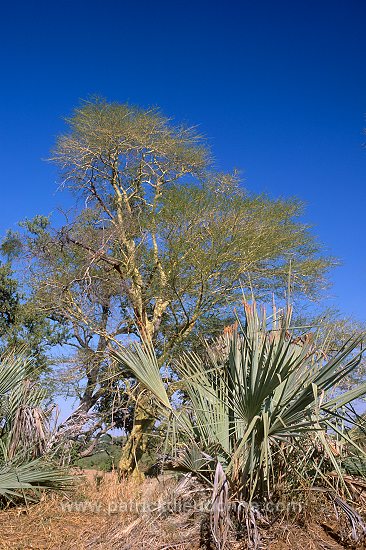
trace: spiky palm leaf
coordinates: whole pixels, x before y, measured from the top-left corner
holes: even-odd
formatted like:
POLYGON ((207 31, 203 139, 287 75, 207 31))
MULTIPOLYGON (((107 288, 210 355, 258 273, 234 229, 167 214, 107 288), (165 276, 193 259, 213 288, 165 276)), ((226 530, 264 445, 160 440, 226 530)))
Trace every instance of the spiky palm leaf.
MULTIPOLYGON (((302 447, 312 433, 318 438, 334 467, 341 473, 324 433, 331 424, 333 416, 340 407, 366 393, 366 383, 344 393, 334 391, 341 380, 357 367, 362 353, 359 349, 361 336, 347 342, 335 356, 328 360, 314 350, 310 337, 300 340, 293 338, 290 331, 291 309, 286 310, 281 326, 276 325, 268 331, 265 311, 260 316, 255 305, 245 304, 246 325, 227 332, 220 346, 216 344, 209 354, 209 359, 190 353, 184 355, 174 364, 191 404, 183 411, 174 411, 169 405, 169 415, 174 414, 177 431, 173 440, 178 443, 178 449, 183 447, 182 466, 187 467, 190 450, 196 446, 200 450, 201 458, 195 449, 194 469, 201 461, 205 477, 213 479, 214 471, 207 472, 207 468, 215 465, 215 461, 208 461, 207 456, 214 456, 221 464, 232 485, 243 497, 251 499, 256 494, 270 491, 276 480, 276 461, 283 445, 302 447)), ((125 349, 114 355, 162 402, 162 383, 157 362, 151 347, 147 350, 136 346, 137 354, 125 349)))
POLYGON ((41 456, 44 450, 47 434, 47 419, 41 405, 46 393, 35 383, 30 381, 31 360, 24 349, 8 351, 0 359, 0 504, 21 499, 31 499, 42 489, 63 489, 69 487, 72 479, 58 468, 44 460, 41 456))
POLYGON ((35 500, 41 490, 67 490, 72 486, 73 478, 60 469, 56 468, 53 464, 49 464, 40 458, 29 461, 28 458, 20 453, 11 461, 7 455, 5 447, 0 445, 0 504, 8 504, 10 501, 15 503, 21 500, 27 500, 31 501, 35 500))

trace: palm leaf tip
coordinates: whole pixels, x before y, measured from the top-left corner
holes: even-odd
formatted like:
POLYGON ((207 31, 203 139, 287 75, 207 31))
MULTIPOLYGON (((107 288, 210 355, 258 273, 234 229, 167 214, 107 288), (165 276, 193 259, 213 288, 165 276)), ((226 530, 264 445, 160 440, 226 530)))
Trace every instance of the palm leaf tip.
POLYGON ((156 355, 152 345, 148 344, 142 345, 135 343, 132 348, 123 348, 112 352, 112 355, 119 364, 126 366, 145 388, 149 390, 160 402, 165 407, 171 410, 172 408, 164 383, 162 379, 160 369, 156 355))

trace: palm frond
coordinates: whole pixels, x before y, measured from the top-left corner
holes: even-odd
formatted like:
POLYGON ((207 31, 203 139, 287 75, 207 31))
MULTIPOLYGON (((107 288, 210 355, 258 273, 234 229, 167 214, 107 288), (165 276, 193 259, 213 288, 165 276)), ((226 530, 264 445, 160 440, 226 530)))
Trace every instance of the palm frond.
POLYGON ((145 343, 143 347, 135 342, 130 348, 122 348, 117 351, 113 351, 111 354, 117 362, 127 367, 146 389, 152 392, 162 405, 168 409, 172 409, 160 372, 160 368, 158 362, 153 346, 149 343, 145 343))
POLYGON ((0 359, 0 505, 21 500, 33 500, 38 494, 41 489, 63 490, 70 487, 73 479, 53 464, 46 461, 43 456, 48 438, 48 422, 47 415, 41 407, 46 394, 44 390, 36 383, 31 381, 30 376, 32 360, 26 352, 25 348, 8 351, 0 359))
POLYGON ((276 481, 276 462, 286 454, 277 450, 286 444, 289 449, 297 448, 300 454, 311 436, 322 445, 330 463, 342 475, 325 435, 339 408, 366 394, 366 383, 344 393, 339 390, 339 383, 358 366, 362 353, 360 336, 350 339, 337 354, 327 360, 324 355, 316 351, 311 334, 301 339, 293 336, 291 329, 291 307, 284 311, 281 321, 277 317, 272 329, 268 329, 265 310, 259 313, 256 305, 245 304, 245 325, 237 324, 211 345, 206 356, 189 353, 184 354, 171 366, 180 377, 180 384, 188 398, 183 410, 173 409, 168 399, 156 357, 151 347, 144 348, 135 343, 134 348, 115 355, 116 359, 127 365, 141 383, 150 390, 165 408, 166 414, 175 416, 174 444, 184 448, 182 467, 197 473, 197 465, 204 454, 215 457, 215 462, 209 461, 203 467, 212 469, 205 476, 214 478, 216 463, 220 463, 232 486, 236 486, 243 496, 250 499, 262 492, 269 494, 276 481), (194 461, 192 453, 199 458, 194 461))

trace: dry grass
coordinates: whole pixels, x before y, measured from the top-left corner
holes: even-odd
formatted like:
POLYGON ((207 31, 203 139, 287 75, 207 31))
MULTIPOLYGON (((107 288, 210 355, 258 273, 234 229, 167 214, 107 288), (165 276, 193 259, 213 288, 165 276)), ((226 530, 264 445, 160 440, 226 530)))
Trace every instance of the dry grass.
POLYGON ((116 473, 105 474, 89 470, 78 483, 76 491, 70 496, 45 496, 40 503, 11 509, 0 512, 0 548, 24 550, 39 549, 70 549, 80 550, 96 548, 105 550, 110 549, 130 550, 135 549, 193 549, 199 547, 199 526, 187 513, 171 514, 166 513, 161 504, 170 500, 176 481, 170 477, 161 480, 153 479, 146 480, 142 483, 137 481, 119 481, 116 473))
MULTIPOLYGON (((143 483, 131 480, 119 482, 116 473, 105 474, 89 470, 79 481, 73 494, 68 496, 47 495, 37 504, 0 511, 0 549, 37 550, 45 549, 80 550, 92 549, 111 550, 194 550, 200 547, 200 527, 205 514, 196 511, 200 498, 197 488, 188 485, 177 491, 177 483, 173 476, 160 479, 147 479, 143 483), (196 505, 196 510, 190 509, 180 510, 179 500, 174 503, 174 495, 183 495, 183 501, 196 505), (170 503, 171 508, 163 507, 164 503, 170 503)), ((262 547, 277 550, 315 550, 319 549, 334 550, 352 547, 342 539, 341 532, 347 528, 341 518, 335 519, 334 510, 319 496, 308 509, 307 515, 290 521, 282 519, 261 531, 262 547)), ((228 546, 232 550, 247 549, 246 541, 234 541, 228 546)), ((357 548, 365 548, 362 542, 357 548)), ((202 548, 212 548, 208 544, 202 548)))

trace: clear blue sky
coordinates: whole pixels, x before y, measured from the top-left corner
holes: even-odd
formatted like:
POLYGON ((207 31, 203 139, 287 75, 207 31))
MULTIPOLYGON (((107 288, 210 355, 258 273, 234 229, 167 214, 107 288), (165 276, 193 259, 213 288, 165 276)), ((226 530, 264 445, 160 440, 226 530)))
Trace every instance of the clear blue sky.
POLYGON ((1 61, 1 203, 0 232, 13 228, 19 219, 50 211, 66 202, 66 197, 56 191, 56 175, 52 166, 44 162, 57 134, 64 129, 62 118, 83 98, 96 93, 111 100, 128 101, 144 106, 159 105, 168 116, 197 125, 210 141, 218 162, 225 169, 236 167, 243 171, 247 188, 254 191, 265 191, 274 196, 298 196, 308 204, 305 220, 315 225, 315 231, 330 253, 342 259, 343 265, 332 275, 334 302, 345 312, 366 321, 365 195, 366 151, 363 147, 366 105, 366 3, 362 0, 278 1, 182 2, 103 0, 76 1, 55 2, 16 1, 3 3, 0 23, 1 61))

